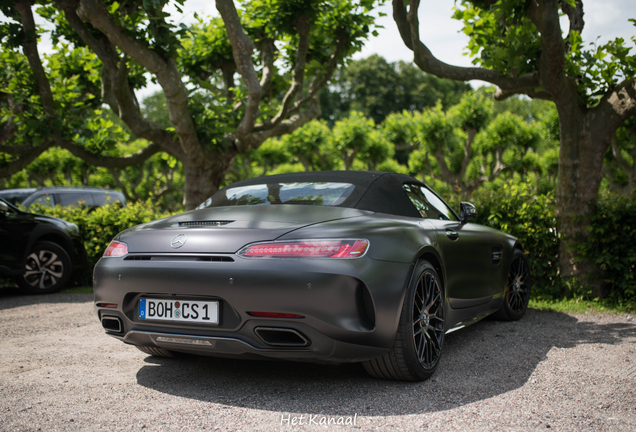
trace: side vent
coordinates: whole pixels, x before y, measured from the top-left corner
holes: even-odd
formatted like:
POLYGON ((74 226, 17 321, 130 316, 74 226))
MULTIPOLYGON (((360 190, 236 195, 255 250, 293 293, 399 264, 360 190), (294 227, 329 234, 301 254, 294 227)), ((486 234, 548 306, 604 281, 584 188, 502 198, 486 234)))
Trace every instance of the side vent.
POLYGON ((502 247, 500 246, 494 246, 496 247, 492 247, 492 262, 494 266, 496 266, 500 264, 502 257, 502 247))
POLYGON ((227 220, 219 220, 217 221, 195 221, 183 222, 179 222, 179 227, 217 227, 226 225, 235 221, 227 220))

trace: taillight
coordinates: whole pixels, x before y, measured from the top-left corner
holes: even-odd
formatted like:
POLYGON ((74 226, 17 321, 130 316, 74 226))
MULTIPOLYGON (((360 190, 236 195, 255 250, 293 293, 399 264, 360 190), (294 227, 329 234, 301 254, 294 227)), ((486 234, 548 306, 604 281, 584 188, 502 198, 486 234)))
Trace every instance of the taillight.
POLYGON ((128 252, 126 244, 121 242, 116 241, 112 240, 106 249, 103 255, 105 257, 120 257, 126 255, 128 252))
POLYGON ((251 258, 338 258, 345 259, 358 258, 364 255, 369 246, 369 241, 365 239, 339 239, 335 240, 312 240, 280 241, 250 244, 236 253, 240 256, 251 258))

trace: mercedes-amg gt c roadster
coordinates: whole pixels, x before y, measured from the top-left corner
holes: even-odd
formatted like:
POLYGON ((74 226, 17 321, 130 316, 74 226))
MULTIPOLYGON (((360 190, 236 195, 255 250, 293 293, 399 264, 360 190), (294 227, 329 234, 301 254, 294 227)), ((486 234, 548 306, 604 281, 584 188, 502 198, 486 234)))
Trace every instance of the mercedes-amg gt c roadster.
POLYGON ((432 376, 441 358, 445 335, 494 313, 499 320, 518 320, 527 308, 531 286, 528 262, 517 239, 497 230, 469 222, 476 215, 474 205, 462 203, 459 217, 431 188, 409 176, 378 172, 327 171, 275 175, 237 182, 217 192, 195 210, 127 229, 115 237, 94 269, 95 309, 107 334, 154 356, 171 356, 179 352, 225 357, 268 358, 323 362, 361 362, 372 376, 388 379, 420 381, 432 376))

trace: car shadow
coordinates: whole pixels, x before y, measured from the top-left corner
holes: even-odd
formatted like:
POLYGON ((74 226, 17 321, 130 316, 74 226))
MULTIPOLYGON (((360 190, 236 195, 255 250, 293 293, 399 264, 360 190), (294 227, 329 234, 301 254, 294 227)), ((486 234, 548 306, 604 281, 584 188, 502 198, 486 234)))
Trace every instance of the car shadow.
POLYGON ((47 303, 84 303, 93 300, 93 293, 63 293, 41 294, 29 294, 14 286, 6 284, 0 284, 0 310, 13 309, 11 308, 47 303))
POLYGON ((257 361, 188 356, 176 359, 146 357, 146 364, 137 373, 138 384, 167 394, 230 406, 272 411, 339 416, 361 415, 384 416, 432 412, 446 410, 499 395, 521 387, 527 382, 535 369, 552 348, 566 348, 589 343, 615 344, 626 338, 636 336, 636 324, 598 324, 580 321, 566 314, 528 310, 523 319, 517 322, 482 321, 466 329, 447 335, 443 357, 439 367, 432 379, 419 383, 394 382, 370 378, 359 364, 329 365, 276 361, 257 361))

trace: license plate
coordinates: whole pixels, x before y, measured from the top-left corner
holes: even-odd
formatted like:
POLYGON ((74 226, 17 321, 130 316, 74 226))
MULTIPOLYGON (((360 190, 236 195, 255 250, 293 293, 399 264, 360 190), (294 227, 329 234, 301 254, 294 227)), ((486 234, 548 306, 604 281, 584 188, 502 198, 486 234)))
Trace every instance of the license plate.
POLYGON ((139 299, 139 319, 144 320, 161 320, 177 322, 191 322, 213 324, 218 324, 219 320, 219 301, 171 300, 144 298, 139 299))

